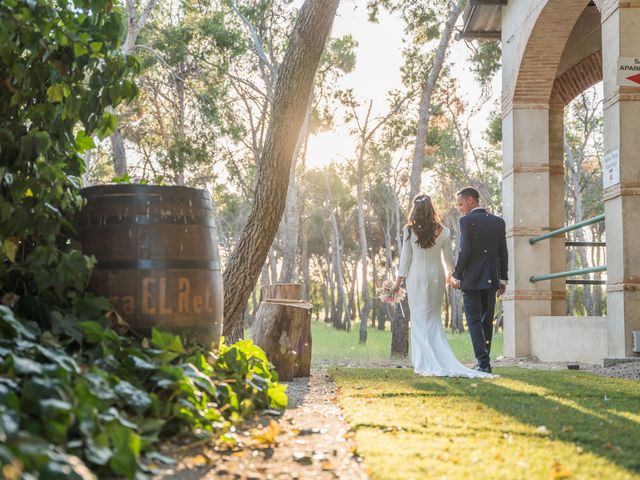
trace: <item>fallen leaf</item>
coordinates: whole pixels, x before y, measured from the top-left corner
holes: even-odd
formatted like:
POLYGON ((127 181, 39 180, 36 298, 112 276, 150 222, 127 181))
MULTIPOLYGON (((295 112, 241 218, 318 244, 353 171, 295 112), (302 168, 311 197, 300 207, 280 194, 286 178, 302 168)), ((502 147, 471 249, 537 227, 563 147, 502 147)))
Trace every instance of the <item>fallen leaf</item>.
POLYGON ((570 478, 573 474, 573 472, 567 468, 562 466, 558 461, 554 461, 551 466, 549 479, 556 480, 570 478))
POLYGON ((203 455, 197 455, 189 459, 189 463, 192 465, 206 465, 208 461, 206 457, 203 455))
POLYGON ((617 446, 610 442, 606 442, 608 443, 603 444, 603 448, 613 451, 618 452, 622 451, 621 450, 621 448, 617 446))
POLYGON ((320 465, 322 470, 325 471, 331 471, 335 470, 335 468, 331 461, 327 460, 326 460, 320 463, 320 465))
POLYGON ((275 420, 270 420, 269 425, 262 429, 254 431, 251 436, 253 440, 259 443, 271 446, 272 445, 276 444, 278 434, 282 431, 280 426, 275 420))

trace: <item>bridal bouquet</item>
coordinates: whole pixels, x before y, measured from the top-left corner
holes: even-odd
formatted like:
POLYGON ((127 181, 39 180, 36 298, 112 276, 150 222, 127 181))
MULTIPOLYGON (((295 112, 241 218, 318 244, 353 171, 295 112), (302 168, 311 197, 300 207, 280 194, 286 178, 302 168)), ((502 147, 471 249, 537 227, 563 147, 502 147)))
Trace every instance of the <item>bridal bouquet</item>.
POLYGON ((395 283, 391 280, 386 280, 379 289, 380 294, 380 298, 382 302, 392 304, 399 304, 404 317, 404 314, 401 303, 404 299, 406 295, 406 290, 400 286, 395 292, 394 287, 395 283))

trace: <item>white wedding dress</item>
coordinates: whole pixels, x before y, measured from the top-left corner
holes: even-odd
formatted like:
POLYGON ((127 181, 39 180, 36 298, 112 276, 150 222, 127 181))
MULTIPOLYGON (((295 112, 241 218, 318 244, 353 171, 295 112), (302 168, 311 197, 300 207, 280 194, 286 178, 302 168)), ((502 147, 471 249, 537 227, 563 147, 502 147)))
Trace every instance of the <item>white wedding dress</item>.
POLYGON ((454 271, 454 262, 451 244, 451 234, 449 229, 445 227, 430 248, 422 248, 416 242, 417 235, 412 231, 410 237, 406 229, 400 261, 399 275, 406 278, 406 287, 410 312, 411 330, 411 358, 415 373, 425 376, 475 377, 492 378, 493 375, 473 370, 463 365, 455 356, 448 342, 442 323, 441 310, 446 281, 443 259, 449 272, 454 271))

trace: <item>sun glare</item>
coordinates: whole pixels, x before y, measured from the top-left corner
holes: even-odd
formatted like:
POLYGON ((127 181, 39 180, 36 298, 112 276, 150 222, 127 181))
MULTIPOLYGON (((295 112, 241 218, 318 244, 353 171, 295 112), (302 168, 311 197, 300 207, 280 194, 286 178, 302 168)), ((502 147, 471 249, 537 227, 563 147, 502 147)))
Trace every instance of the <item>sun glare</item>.
POLYGON ((306 164, 307 168, 323 168, 332 163, 342 163, 347 159, 352 158, 355 150, 355 142, 349 135, 338 131, 329 131, 319 133, 310 137, 308 142, 306 164))

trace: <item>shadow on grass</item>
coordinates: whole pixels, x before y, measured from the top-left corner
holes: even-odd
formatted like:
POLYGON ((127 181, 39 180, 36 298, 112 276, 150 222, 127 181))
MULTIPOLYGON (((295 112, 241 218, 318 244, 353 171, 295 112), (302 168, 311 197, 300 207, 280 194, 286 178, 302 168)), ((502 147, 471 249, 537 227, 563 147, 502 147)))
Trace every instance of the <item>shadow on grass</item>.
POLYGON ((572 443, 633 473, 640 473, 640 384, 634 381, 604 378, 575 372, 549 372, 527 371, 515 369, 499 369, 503 378, 489 381, 425 378, 412 382, 411 387, 423 391, 446 396, 468 396, 470 400, 484 405, 523 424, 527 424, 535 429, 544 426, 542 432, 550 438, 572 443))

